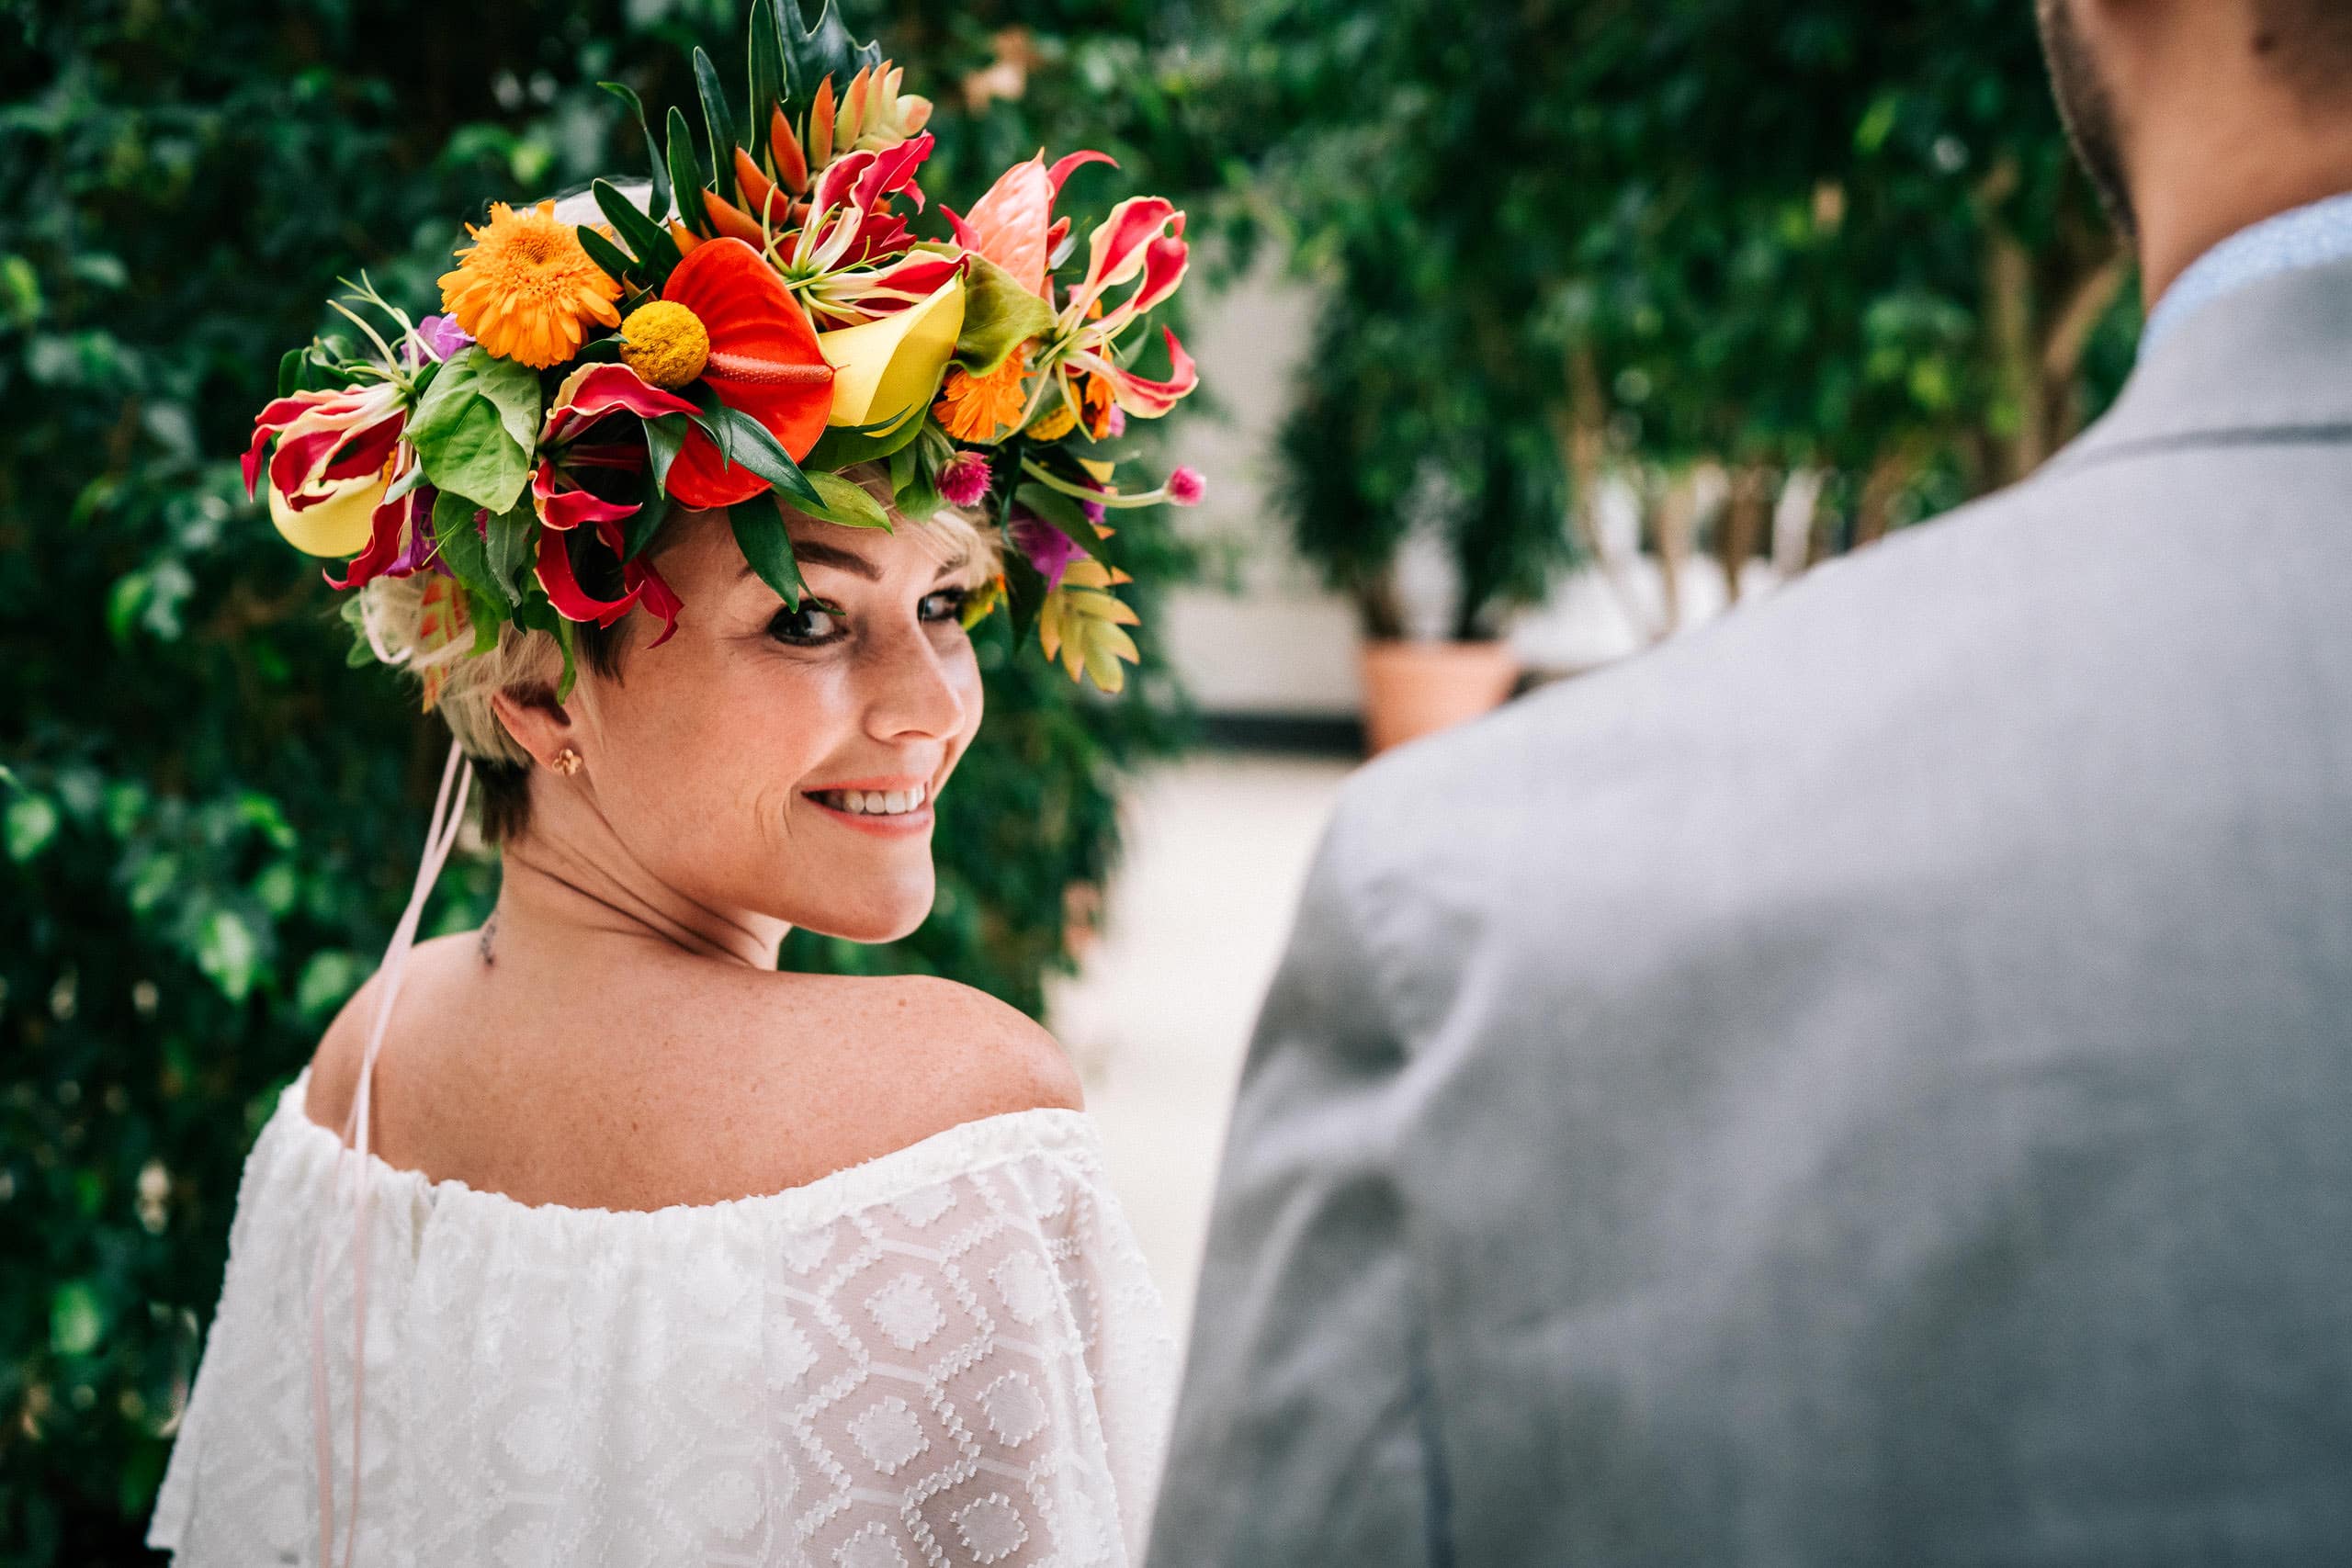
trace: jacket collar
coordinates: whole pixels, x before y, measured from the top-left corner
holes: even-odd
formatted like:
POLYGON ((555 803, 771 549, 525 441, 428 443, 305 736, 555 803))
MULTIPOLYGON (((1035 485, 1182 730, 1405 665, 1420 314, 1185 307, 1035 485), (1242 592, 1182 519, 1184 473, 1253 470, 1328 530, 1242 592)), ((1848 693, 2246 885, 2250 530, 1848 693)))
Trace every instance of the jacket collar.
POLYGON ((2267 276, 2203 306, 2146 353, 2111 412, 2051 462, 2054 473, 2141 451, 2183 446, 2352 441, 2352 261, 2342 261, 2267 276))

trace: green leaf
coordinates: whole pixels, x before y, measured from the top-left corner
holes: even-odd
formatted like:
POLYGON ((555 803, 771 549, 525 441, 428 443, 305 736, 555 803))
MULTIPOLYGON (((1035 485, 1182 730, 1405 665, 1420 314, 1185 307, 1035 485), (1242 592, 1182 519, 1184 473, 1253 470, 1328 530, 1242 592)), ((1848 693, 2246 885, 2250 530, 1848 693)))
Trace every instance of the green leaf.
POLYGON ((50 1317, 50 1337, 51 1351, 62 1356, 86 1356, 96 1349, 106 1330, 105 1317, 96 1292, 87 1281, 74 1280, 60 1285, 51 1295, 50 1317))
POLYGON ((785 56, 773 0, 754 0, 750 11, 747 47, 750 80, 748 151, 754 161, 764 161, 768 151, 768 130, 774 110, 783 106, 786 91, 785 56))
POLYGON ((969 254, 965 280, 965 314, 952 362, 977 378, 997 371, 1020 344, 1051 329, 1056 317, 1046 300, 1025 288, 1006 270, 978 254, 969 254))
POLYGON ((577 671, 575 650, 576 633, 573 624, 559 613, 554 615, 554 636, 562 656, 562 667, 556 693, 556 702, 560 705, 567 701, 576 682, 577 671))
POLYGON ((853 41, 831 0, 823 0, 816 27, 806 27, 797 0, 781 0, 778 8, 788 89, 795 101, 807 102, 821 81, 831 76, 837 92, 844 90, 858 68, 881 62, 880 48, 875 41, 859 46, 853 41))
POLYGON ((636 558, 650 543, 673 509, 673 504, 666 492, 655 491, 628 520, 622 556, 624 562, 636 558))
POLYGON ((216 908, 207 915, 199 927, 195 956, 199 970, 232 1002, 243 1001, 251 990, 259 967, 260 943, 243 917, 232 910, 216 908))
MULTIPOLYGON (((672 191, 663 157, 652 133, 641 101, 637 94, 626 85, 615 82, 600 82, 598 85, 622 101, 636 118, 646 145, 650 171, 650 208, 656 220, 672 207, 672 191)), ((601 209, 605 204, 600 195, 598 200, 601 209)), ((606 215, 609 220, 612 214, 607 207, 606 215)), ((638 253, 642 259, 646 254, 641 251, 638 253)), ((674 254, 670 263, 674 265, 674 254)))
POLYGON ((52 841, 61 823, 56 806, 43 795, 27 793, 10 799, 0 819, 0 837, 4 837, 9 860, 19 864, 27 863, 42 852, 52 841))
POLYGON ((667 125, 667 157, 672 182, 675 187, 678 213, 691 231, 707 237, 715 232, 698 195, 707 181, 695 154, 691 130, 682 110, 674 106, 669 111, 667 125))
POLYGON ((526 499, 506 513, 490 518, 485 544, 487 569, 492 580, 510 600, 519 602, 522 596, 517 575, 535 561, 539 520, 531 502, 526 499))
POLYGON ((1043 576, 1018 549, 1007 549, 1002 559, 1006 581, 1008 617, 1016 648, 1026 644, 1032 637, 1048 589, 1043 576))
POLYGON ((306 349, 296 348, 287 351, 280 358, 277 383, 278 399, 288 397, 300 387, 306 349))
POLYGON ((797 507, 822 507, 824 502, 802 469, 766 427, 752 416, 721 402, 706 383, 699 383, 686 394, 703 410, 698 420, 718 446, 725 464, 742 467, 770 483, 776 492, 790 499, 797 507))
POLYGON ((737 544, 752 570, 783 600, 786 607, 797 612, 807 587, 799 570, 786 524, 772 498, 763 497, 729 508, 729 523, 737 544))
POLYGON ((643 422, 650 458, 650 483, 651 491, 665 494, 669 473, 689 431, 688 415, 672 412, 643 422))
POLYGON ((818 472, 806 475, 820 494, 820 504, 814 507, 804 505, 797 508, 810 517, 846 527, 892 529, 887 512, 878 501, 862 486, 836 473, 818 472))
POLYGON ((606 181, 597 179, 591 187, 596 204, 629 252, 648 288, 659 290, 681 258, 676 241, 664 227, 639 209, 625 194, 606 181))
POLYGON ((805 470, 834 472, 858 463, 886 459, 915 440, 922 431, 931 399, 918 400, 895 425, 877 427, 829 426, 802 464, 805 470))
POLYGON ((730 111, 716 68, 707 53, 698 46, 693 52, 693 64, 705 122, 712 175, 712 187, 721 199, 733 200, 736 190, 731 157, 738 142, 730 111))
POLYGON ((314 953, 305 964, 296 985, 295 1007, 307 1019, 320 1019, 349 998, 370 972, 371 961, 361 954, 348 950, 328 949, 314 953))
POLYGON ((626 254, 594 228, 584 224, 578 226, 577 238, 592 261, 613 280, 626 287, 636 281, 637 275, 642 271, 626 254))
POLYGON ((507 618, 514 595, 499 588, 489 566, 486 543, 476 521, 481 509, 465 498, 445 490, 436 497, 434 513, 434 526, 440 557, 465 588, 481 604, 497 607, 490 624, 507 618))
POLYGON ((426 475, 438 490, 461 496, 495 513, 512 509, 527 476, 540 417, 540 389, 537 374, 527 367, 495 357, 478 345, 455 361, 446 363, 425 393, 407 431, 426 475))

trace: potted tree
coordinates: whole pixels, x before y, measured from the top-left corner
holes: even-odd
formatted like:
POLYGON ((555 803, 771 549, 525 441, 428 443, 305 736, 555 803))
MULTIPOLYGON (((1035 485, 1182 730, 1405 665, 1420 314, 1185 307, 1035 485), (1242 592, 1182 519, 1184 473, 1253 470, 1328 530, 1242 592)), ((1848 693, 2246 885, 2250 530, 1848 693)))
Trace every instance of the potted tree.
MULTIPOLYGON (((1521 672, 1505 636, 1510 610, 1539 598, 1569 548, 1566 482, 1557 444, 1544 420, 1545 400, 1520 395, 1513 364, 1443 365, 1426 344, 1464 341, 1423 312, 1408 315, 1364 299, 1353 273, 1322 308, 1315 350, 1278 441, 1279 490, 1300 550, 1358 609, 1367 744, 1374 753, 1489 711, 1508 698, 1521 672), (1397 576, 1399 552, 1416 527, 1438 527, 1455 568, 1456 592, 1443 637, 1413 636, 1397 576)), ((1459 321, 1462 333, 1476 333, 1480 322, 1459 321)))

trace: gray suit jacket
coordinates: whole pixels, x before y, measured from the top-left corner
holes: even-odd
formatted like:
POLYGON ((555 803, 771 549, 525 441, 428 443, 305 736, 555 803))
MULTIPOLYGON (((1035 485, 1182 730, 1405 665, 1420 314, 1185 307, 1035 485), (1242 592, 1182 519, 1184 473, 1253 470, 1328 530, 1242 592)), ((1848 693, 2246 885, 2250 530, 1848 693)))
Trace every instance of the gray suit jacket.
POLYGON ((1374 765, 1346 790, 1261 1025, 1230 1134, 1151 1568, 1428 1564, 2352 1564, 2352 265, 2278 277, 2207 309, 2144 363, 2116 412, 2029 484, 1835 565, 1693 637, 1374 765))

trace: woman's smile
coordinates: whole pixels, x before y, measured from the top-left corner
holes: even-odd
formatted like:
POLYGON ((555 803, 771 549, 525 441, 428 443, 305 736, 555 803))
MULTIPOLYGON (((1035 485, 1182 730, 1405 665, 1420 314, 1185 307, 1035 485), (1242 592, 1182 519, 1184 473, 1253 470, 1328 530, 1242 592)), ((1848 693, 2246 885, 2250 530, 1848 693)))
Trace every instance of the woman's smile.
POLYGON ((830 818, 854 830, 888 838, 917 836, 928 832, 936 818, 932 807, 933 787, 927 779, 900 775, 854 780, 804 791, 802 795, 830 818))

